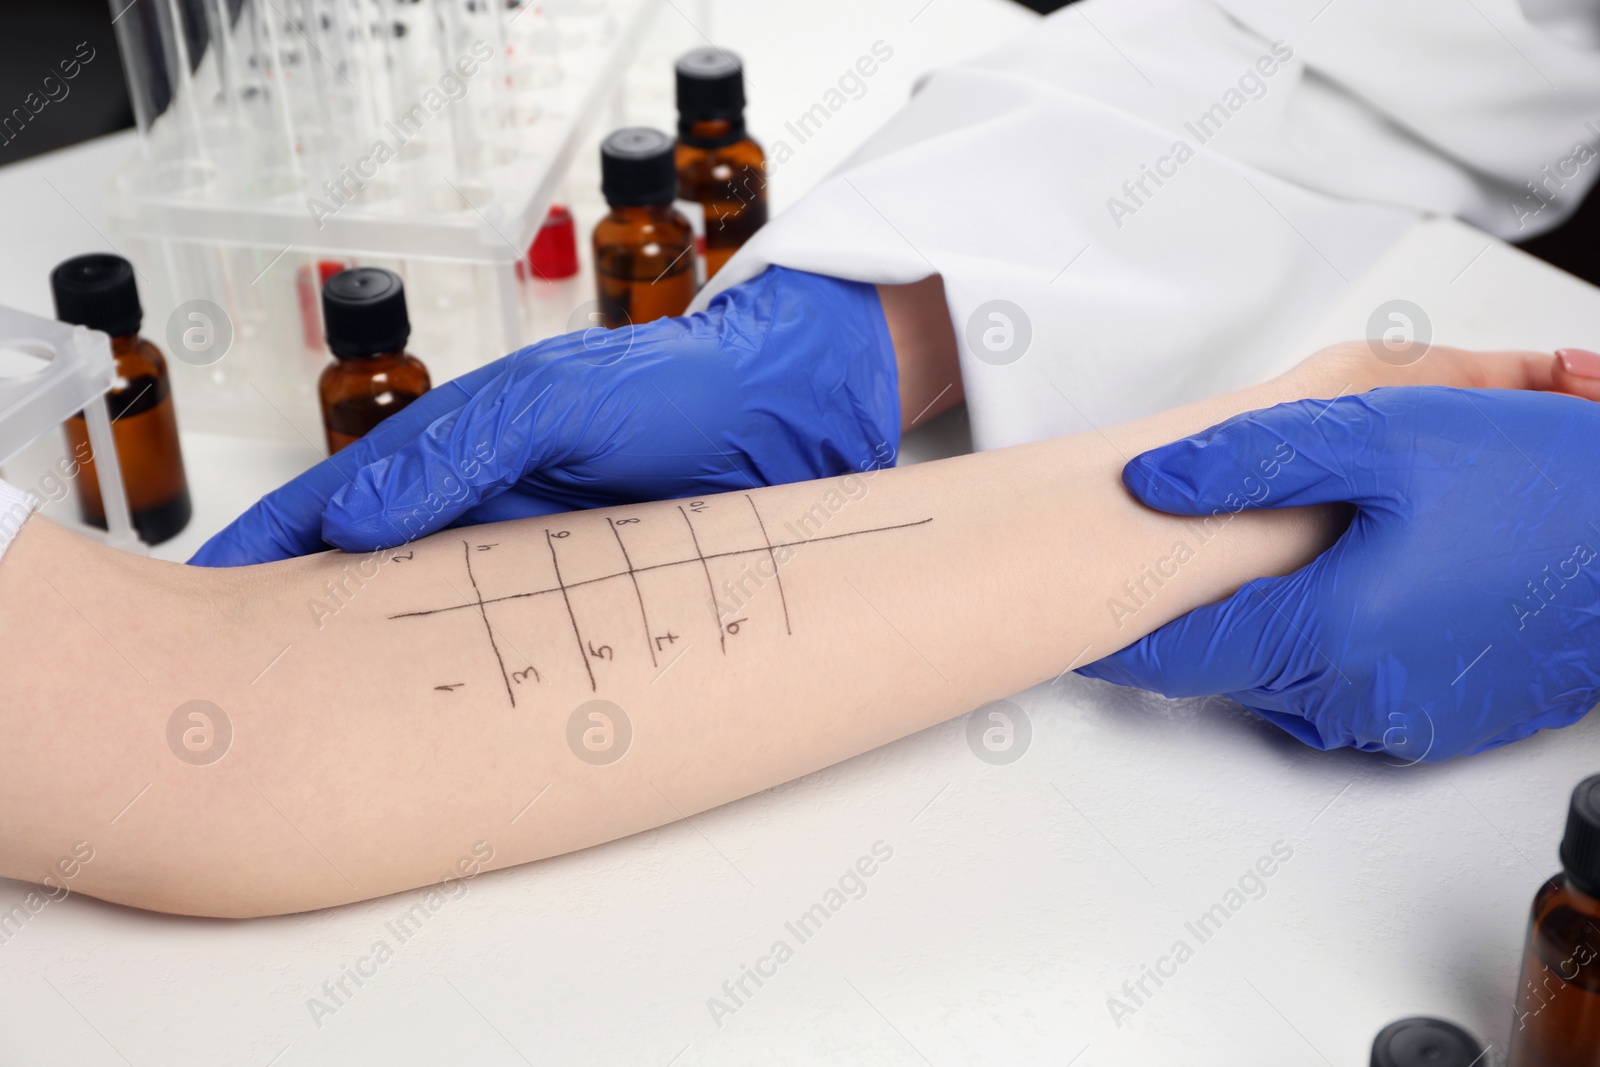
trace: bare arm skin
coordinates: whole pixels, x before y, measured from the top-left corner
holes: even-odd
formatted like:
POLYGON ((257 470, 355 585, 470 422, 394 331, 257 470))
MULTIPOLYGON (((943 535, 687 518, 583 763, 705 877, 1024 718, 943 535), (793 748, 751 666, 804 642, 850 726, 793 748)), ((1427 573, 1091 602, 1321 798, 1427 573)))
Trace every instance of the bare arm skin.
POLYGON ((956 339, 945 298, 942 277, 934 275, 911 284, 876 286, 897 361, 902 432, 925 423, 959 404, 964 398, 956 339))
MULTIPOLYGON (((913 283, 876 286, 896 357, 903 432, 928 422, 965 400, 957 343, 940 275, 933 275, 913 283)), ((1565 358, 1550 362, 1541 354, 1536 365, 1519 366, 1517 374, 1533 374, 1538 383, 1529 387, 1556 391, 1600 401, 1600 379, 1582 377, 1572 372, 1565 358)), ((1335 358, 1361 365, 1364 346, 1340 346, 1344 354, 1335 358)), ((1417 376, 1397 375, 1403 381, 1384 380, 1383 384, 1428 384, 1417 376)))
POLYGON ((1124 458, 1237 413, 1290 399, 1403 382, 1549 387, 1550 356, 1480 357, 1438 349, 1414 368, 1388 368, 1359 346, 1321 356, 1269 384, 1106 431, 840 479, 447 531, 376 559, 330 554, 231 571, 187 568, 116 553, 33 517, 0 564, 0 677, 10 689, 0 710, 0 875, 38 882, 84 841, 95 858, 77 869, 70 888, 138 908, 241 917, 318 908, 441 881, 475 855, 493 868, 551 856, 653 827, 773 786, 970 710, 1110 651, 1265 572, 1283 573, 1308 561, 1338 533, 1335 516, 1321 509, 1243 514, 1214 526, 1153 514, 1131 501, 1118 481, 1124 458), (168 736, 175 709, 196 699, 221 707, 234 732, 225 756, 205 766, 180 760, 168 736), (584 761, 568 741, 573 711, 598 698, 622 708, 633 733, 624 755, 606 766, 584 761), (1133 616, 1119 618, 1106 603, 1184 540, 1197 551, 1133 616))

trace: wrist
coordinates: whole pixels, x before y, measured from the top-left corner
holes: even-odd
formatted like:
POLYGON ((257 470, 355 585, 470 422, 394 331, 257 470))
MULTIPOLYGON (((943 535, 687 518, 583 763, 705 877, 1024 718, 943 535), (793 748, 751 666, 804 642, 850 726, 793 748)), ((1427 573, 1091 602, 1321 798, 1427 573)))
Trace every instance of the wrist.
POLYGON ((1325 347, 1270 383, 1289 391, 1285 399, 1312 398, 1332 399, 1338 396, 1366 392, 1377 388, 1408 386, 1440 386, 1460 388, 1561 389, 1563 385, 1553 380, 1557 361, 1549 352, 1511 350, 1479 351, 1436 345, 1391 356, 1383 345, 1360 339, 1325 347))
POLYGON ((1276 403, 1302 399, 1332 399, 1337 396, 1364 392, 1384 384, 1381 364, 1367 348, 1364 342, 1346 342, 1321 349, 1293 366, 1282 374, 1262 384, 1261 388, 1272 394, 1276 403))
POLYGON ((912 284, 880 285, 876 287, 895 365, 902 432, 929 421, 960 403, 964 397, 957 344, 940 275, 933 275, 912 284))

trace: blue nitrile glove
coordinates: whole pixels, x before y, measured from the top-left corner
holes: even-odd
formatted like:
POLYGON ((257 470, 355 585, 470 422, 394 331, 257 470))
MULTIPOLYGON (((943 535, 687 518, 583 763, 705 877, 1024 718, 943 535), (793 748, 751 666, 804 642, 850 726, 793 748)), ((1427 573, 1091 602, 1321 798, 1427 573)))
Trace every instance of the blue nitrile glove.
POLYGON ((1306 400, 1239 416, 1200 434, 1137 456, 1122 473, 1126 488, 1151 508, 1181 516, 1335 502, 1357 506, 1350 528, 1323 555, 1291 576, 1255 580, 1224 601, 1198 609, 1080 673, 1173 696, 1225 694, 1314 747, 1384 750, 1409 763, 1470 754, 1580 719, 1600 696, 1600 404, 1559 394, 1410 387, 1385 389, 1332 401, 1306 400))
POLYGON ((864 284, 775 267, 718 295, 704 312, 611 331, 594 328, 542 341, 435 389, 379 425, 368 436, 269 495, 202 547, 191 563, 220 566, 269 561, 337 547, 353 552, 393 546, 441 528, 620 503, 678 497, 811 479, 892 464, 898 450, 900 421, 896 363, 876 289, 864 284))

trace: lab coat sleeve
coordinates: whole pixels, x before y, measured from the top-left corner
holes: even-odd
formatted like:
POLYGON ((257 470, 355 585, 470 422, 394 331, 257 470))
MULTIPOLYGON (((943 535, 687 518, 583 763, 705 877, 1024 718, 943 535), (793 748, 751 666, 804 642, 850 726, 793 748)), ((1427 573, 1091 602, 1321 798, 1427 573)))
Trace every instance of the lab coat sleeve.
POLYGON ((40 503, 34 494, 18 489, 0 479, 0 558, 3 558, 11 543, 27 519, 40 503))
MULTIPOLYGON (((1569 214, 1600 170, 1592 148, 1600 134, 1600 52, 1527 20, 1511 0, 1338 1, 1288 17, 1277 0, 1086 0, 1058 12, 1001 50, 927 77, 908 105, 825 181, 762 230, 718 275, 696 304, 773 264, 876 283, 908 282, 938 272, 945 280, 977 448, 996 447, 1120 421, 1259 381, 1303 357, 1295 342, 1330 311, 1352 282, 1425 214, 1453 214, 1505 238, 1532 236, 1569 214)), ((796 147, 778 136, 767 144, 774 181, 796 147)))

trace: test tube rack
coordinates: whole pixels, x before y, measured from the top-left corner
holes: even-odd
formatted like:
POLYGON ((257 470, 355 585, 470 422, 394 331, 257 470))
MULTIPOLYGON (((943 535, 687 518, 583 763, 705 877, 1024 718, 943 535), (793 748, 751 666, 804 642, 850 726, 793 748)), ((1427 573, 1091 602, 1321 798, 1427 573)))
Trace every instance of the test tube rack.
POLYGON ((138 148, 107 184, 106 210, 116 247, 140 267, 147 333, 165 342, 173 361, 174 387, 186 429, 320 442, 314 379, 329 357, 321 338, 319 288, 329 273, 350 265, 385 266, 406 280, 413 344, 440 382, 529 343, 536 284, 525 277, 524 258, 585 135, 620 82, 660 0, 110 0, 139 130, 138 148))
MULTIPOLYGON (((103 333, 0 307, 0 467, 81 411, 85 418, 108 528, 102 540, 115 547, 143 554, 146 550, 134 531, 104 398, 115 382, 115 365, 108 336, 103 333)), ((64 496, 76 470, 77 457, 62 454, 46 471, 47 484, 17 484, 17 488, 35 493, 49 503, 64 496)))

